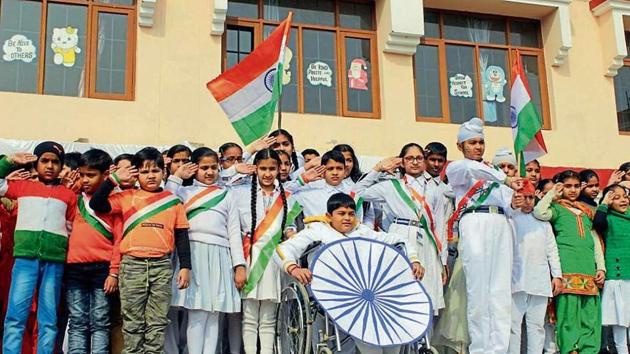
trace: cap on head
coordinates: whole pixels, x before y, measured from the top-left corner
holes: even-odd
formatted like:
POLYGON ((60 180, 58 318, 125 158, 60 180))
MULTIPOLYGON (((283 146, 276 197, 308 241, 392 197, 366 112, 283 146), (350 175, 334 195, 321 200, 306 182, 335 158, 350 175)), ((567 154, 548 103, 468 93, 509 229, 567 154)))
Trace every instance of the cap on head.
POLYGON ((58 156, 58 157, 62 164, 64 161, 65 152, 61 144, 51 141, 46 141, 37 145, 34 150, 34 155, 36 155, 39 160, 44 153, 52 153, 58 156))
POLYGON ((534 195, 535 193, 536 188, 535 187, 531 181, 527 179, 524 179, 523 182, 523 187, 517 191, 519 193, 525 195, 534 195))
POLYGON ((476 138, 484 138, 483 126, 483 122, 480 118, 474 117, 469 120, 470 121, 465 122, 460 126, 457 138, 457 143, 460 144, 468 140, 476 138))
POLYGON ((503 147, 498 150, 495 155, 492 161, 493 166, 498 167, 503 163, 509 163, 513 165, 515 167, 517 166, 517 162, 515 156, 513 152, 507 148, 503 147))

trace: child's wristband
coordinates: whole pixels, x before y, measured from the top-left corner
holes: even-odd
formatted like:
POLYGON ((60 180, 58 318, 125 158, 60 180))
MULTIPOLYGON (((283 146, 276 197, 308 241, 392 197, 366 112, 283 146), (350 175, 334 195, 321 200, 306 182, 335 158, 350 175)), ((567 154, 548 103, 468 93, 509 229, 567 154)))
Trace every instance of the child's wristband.
POLYGON ((109 276, 114 278, 117 279, 119 278, 118 274, 110 273, 109 276))

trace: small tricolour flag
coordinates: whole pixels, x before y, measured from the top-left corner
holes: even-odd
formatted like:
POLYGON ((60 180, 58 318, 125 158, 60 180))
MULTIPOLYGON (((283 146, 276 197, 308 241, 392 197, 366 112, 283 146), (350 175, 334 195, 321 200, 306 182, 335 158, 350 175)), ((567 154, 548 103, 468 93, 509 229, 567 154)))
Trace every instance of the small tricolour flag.
POLYGON ((510 110, 511 112, 511 121, 514 143, 514 148, 519 164, 521 175, 524 176, 526 164, 546 154, 547 150, 542 133, 542 125, 539 113, 534 103, 531 98, 531 91, 529 85, 521 60, 520 52, 516 50, 516 59, 512 69, 512 80, 510 110))
POLYGON ((207 83, 207 87, 224 111, 243 143, 247 145, 269 133, 273 122, 273 117, 282 88, 282 79, 284 55, 286 45, 290 31, 292 14, 290 12, 288 17, 276 28, 266 40, 256 47, 254 51, 238 64, 207 83))

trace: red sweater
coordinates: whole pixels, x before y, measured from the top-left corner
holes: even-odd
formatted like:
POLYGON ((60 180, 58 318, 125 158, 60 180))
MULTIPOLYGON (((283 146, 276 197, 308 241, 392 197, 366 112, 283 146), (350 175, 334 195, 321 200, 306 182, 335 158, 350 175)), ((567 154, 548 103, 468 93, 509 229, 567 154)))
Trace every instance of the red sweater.
POLYGON ((69 239, 67 259, 67 264, 106 262, 110 262, 110 274, 119 274, 120 255, 119 246, 122 237, 122 223, 114 219, 113 215, 107 214, 97 214, 89 208, 88 197, 84 194, 79 196, 76 209, 72 230, 69 239))

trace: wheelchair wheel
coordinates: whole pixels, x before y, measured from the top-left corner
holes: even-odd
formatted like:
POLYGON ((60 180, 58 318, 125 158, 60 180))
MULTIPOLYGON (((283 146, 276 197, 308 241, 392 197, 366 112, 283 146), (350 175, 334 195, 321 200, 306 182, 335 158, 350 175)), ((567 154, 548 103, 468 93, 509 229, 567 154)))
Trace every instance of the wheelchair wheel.
POLYGON ((277 306, 276 337, 274 348, 276 354, 305 354, 310 352, 311 334, 311 319, 309 298, 305 288, 300 283, 291 283, 282 290, 281 297, 281 303, 277 306))
POLYGON ((317 354, 333 354, 333 352, 330 348, 326 347, 320 347, 317 352, 317 354))
POLYGON ((426 348, 423 347, 418 350, 418 354, 438 354, 440 353, 436 349, 432 347, 426 348))

